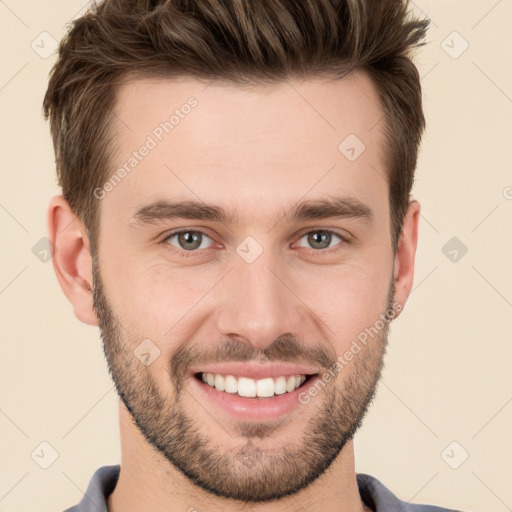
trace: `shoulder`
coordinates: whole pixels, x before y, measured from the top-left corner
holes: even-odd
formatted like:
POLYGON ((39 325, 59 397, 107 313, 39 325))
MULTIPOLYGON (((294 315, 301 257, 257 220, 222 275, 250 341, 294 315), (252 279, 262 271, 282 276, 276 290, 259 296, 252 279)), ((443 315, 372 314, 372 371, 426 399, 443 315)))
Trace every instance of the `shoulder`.
POLYGON ((376 478, 370 475, 361 473, 356 474, 361 499, 375 512, 389 512, 393 511, 408 512, 463 512, 459 510, 444 508, 436 505, 418 504, 414 504, 401 500, 394 494, 381 482, 376 478))
POLYGON ((108 512, 107 498, 116 486, 120 471, 120 465, 111 465, 109 466, 103 466, 97 469, 90 480, 87 489, 80 502, 76 505, 63 511, 65 512, 108 512))

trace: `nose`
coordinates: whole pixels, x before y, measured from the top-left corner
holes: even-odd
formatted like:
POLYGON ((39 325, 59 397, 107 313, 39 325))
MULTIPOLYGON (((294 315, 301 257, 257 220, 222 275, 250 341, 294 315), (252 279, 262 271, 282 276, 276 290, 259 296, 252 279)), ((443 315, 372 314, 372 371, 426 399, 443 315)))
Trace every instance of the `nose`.
POLYGON ((216 317, 218 330, 222 335, 239 339, 259 350, 264 350, 277 338, 284 335, 300 336, 306 316, 306 308, 293 289, 293 280, 286 270, 283 260, 269 251, 264 251, 254 262, 248 263, 241 258, 235 259, 233 268, 226 277, 221 288, 216 317))

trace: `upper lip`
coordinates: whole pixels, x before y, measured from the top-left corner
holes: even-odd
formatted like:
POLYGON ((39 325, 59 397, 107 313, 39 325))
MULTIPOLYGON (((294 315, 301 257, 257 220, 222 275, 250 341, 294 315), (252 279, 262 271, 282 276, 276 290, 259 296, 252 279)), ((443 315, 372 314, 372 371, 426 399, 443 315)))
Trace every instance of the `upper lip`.
POLYGON ((248 362, 222 363, 207 365, 191 369, 190 374, 193 375, 197 373, 208 373, 226 375, 232 375, 236 377, 246 377, 256 379, 261 379, 269 377, 276 378, 280 376, 305 375, 311 375, 319 373, 319 369, 314 367, 303 365, 299 365, 288 363, 262 363, 253 361, 248 362))

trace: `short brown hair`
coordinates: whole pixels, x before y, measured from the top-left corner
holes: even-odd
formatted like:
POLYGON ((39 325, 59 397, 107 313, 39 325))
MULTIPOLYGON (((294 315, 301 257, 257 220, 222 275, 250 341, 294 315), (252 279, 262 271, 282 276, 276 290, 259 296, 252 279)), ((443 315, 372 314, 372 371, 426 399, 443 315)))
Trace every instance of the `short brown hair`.
POLYGON ((419 74, 410 57, 411 48, 422 45, 430 21, 413 18, 408 11, 408 0, 103 0, 74 22, 60 44, 58 59, 52 70, 43 106, 45 118, 49 118, 55 151, 58 182, 65 198, 87 228, 93 247, 99 228, 99 203, 92 191, 105 183, 111 166, 109 162, 113 140, 110 128, 117 89, 121 81, 132 76, 149 77, 172 77, 185 76, 207 81, 218 79, 241 85, 273 84, 292 78, 340 78, 353 69, 364 69, 376 87, 384 114, 385 165, 388 175, 392 241, 395 250, 410 199, 419 146, 425 125, 419 74))

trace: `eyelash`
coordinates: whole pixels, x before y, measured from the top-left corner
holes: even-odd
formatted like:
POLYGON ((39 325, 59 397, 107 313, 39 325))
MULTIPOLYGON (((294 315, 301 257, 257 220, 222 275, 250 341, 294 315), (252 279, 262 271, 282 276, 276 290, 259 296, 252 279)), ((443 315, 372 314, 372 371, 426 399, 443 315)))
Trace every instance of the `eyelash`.
MULTIPOLYGON (((189 232, 203 235, 213 241, 211 237, 206 233, 200 230, 194 229, 179 229, 181 230, 174 231, 166 235, 165 237, 160 243, 173 252, 178 251, 184 257, 188 257, 195 256, 202 251, 209 250, 207 249, 198 249, 187 251, 178 248, 168 243, 172 237, 180 234, 189 232)), ((328 254, 339 251, 341 246, 350 243, 349 239, 336 231, 325 229, 314 229, 316 230, 311 230, 304 233, 299 237, 299 240, 308 234, 321 232, 337 236, 341 239, 341 242, 335 245, 334 247, 325 249, 310 249, 316 257, 317 256, 328 254)))

